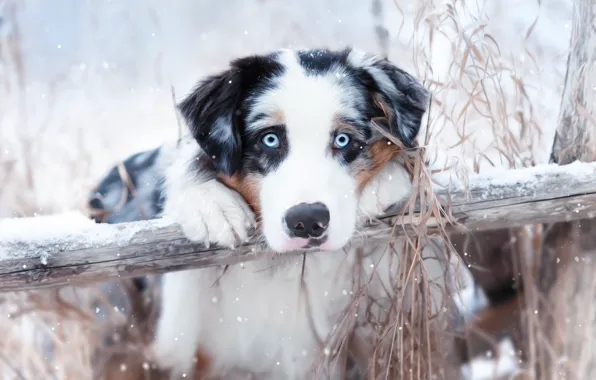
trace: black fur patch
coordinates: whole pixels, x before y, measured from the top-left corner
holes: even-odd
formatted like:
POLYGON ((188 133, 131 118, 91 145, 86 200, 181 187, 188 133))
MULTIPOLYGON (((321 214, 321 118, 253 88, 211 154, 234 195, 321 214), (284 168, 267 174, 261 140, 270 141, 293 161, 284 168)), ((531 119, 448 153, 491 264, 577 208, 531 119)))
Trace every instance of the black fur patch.
MULTIPOLYGON (((332 150, 335 155, 341 157, 342 163, 349 164, 353 162, 358 158, 364 153, 366 152, 366 139, 361 139, 359 135, 350 134, 351 139, 349 145, 344 148, 340 150, 332 150)), ((362 126, 358 129, 362 132, 369 132, 368 135, 370 135, 370 126, 362 126)))
POLYGON ((241 174, 254 173, 258 173, 262 175, 272 171, 280 165, 288 154, 291 148, 287 139, 286 131, 284 126, 281 125, 245 134, 243 150, 244 151, 241 174), (262 144, 262 137, 269 133, 275 133, 279 140, 280 144, 279 148, 275 149, 268 148, 262 144))
POLYGON ((257 96, 274 85, 272 79, 283 73, 283 66, 277 62, 275 53, 267 56, 254 56, 238 59, 232 62, 230 69, 217 75, 210 76, 200 83, 179 105, 180 112, 186 120, 194 137, 204 151, 213 161, 216 170, 231 176, 240 168, 243 155, 243 145, 242 136, 245 131, 245 124, 246 112, 250 104, 250 98, 257 96))
POLYGON ((158 167, 157 162, 162 148, 138 153, 129 157, 122 162, 122 167, 114 166, 104 177, 95 190, 91 191, 89 195, 89 206, 94 213, 93 218, 96 222, 117 223, 156 218, 162 210, 164 199, 161 183, 163 174, 158 167))
POLYGON ((327 72, 331 69, 338 66, 345 66, 351 49, 347 49, 340 51, 332 51, 324 49, 314 49, 312 50, 308 50, 298 51, 297 53, 300 64, 306 69, 307 74, 312 75, 322 74, 327 72))

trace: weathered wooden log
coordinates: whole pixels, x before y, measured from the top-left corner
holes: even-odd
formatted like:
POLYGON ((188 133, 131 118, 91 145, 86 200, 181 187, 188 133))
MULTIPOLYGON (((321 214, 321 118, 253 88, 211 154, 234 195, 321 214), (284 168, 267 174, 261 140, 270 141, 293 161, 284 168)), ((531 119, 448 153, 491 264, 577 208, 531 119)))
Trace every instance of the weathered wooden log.
MULTIPOLYGON (((253 242, 233 250, 217 247, 206 248, 186 240, 177 226, 163 219, 119 224, 95 224, 82 215, 78 217, 60 215, 54 216, 0 220, 0 291, 24 290, 71 284, 85 284, 109 279, 193 268, 230 264, 274 256, 257 243, 253 242)), ((551 165, 498 173, 491 176, 471 176, 467 190, 461 184, 436 191, 447 212, 451 212, 457 224, 447 227, 453 231, 481 231, 522 225, 528 223, 575 220, 596 217, 596 164, 577 163, 566 167, 551 165)), ((353 245, 376 239, 387 239, 393 234, 404 234, 416 227, 417 215, 398 215, 393 211, 379 218, 354 238, 353 245)), ((437 220, 426 220, 428 234, 439 233, 441 226, 437 220)))

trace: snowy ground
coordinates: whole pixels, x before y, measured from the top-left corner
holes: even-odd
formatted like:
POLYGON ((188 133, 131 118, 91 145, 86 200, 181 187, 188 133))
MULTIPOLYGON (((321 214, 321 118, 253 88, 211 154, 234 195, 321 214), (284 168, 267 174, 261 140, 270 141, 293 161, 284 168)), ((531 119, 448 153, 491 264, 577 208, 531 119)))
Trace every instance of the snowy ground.
MULTIPOLYGON (((0 0, 0 184, 0 216, 46 214, 81 208, 89 189, 113 163, 127 155, 176 137, 177 131, 170 88, 180 99, 201 76, 223 68, 231 58, 283 47, 324 47, 339 48, 349 45, 373 52, 380 52, 372 11, 372 0, 229 0, 216 2, 181 0, 162 2, 155 0, 0 0), (18 4, 15 18, 11 13, 11 4, 18 4)), ((460 1, 452 14, 458 25, 444 20, 452 1, 414 0, 383 0, 383 26, 389 31, 389 58, 425 79, 450 84, 433 91, 445 108, 429 125, 434 134, 429 146, 430 154, 440 159, 434 164, 441 166, 445 160, 469 168, 475 167, 474 159, 480 151, 500 168, 519 164, 501 160, 496 152, 501 143, 495 139, 495 131, 519 130, 521 124, 532 126, 523 138, 522 156, 533 154, 537 163, 546 161, 556 123, 565 67, 571 21, 570 2, 565 0, 542 0, 542 8, 533 0, 472 1, 462 10, 460 1), (502 116, 493 125, 471 107, 464 108, 465 94, 472 86, 451 63, 464 57, 464 45, 453 45, 464 37, 490 45, 492 40, 499 43, 491 62, 475 61, 477 67, 492 65, 512 68, 504 77, 496 75, 483 81, 490 101, 495 101, 491 112, 502 116), (521 101, 514 87, 514 81, 523 81, 528 98, 521 101), (469 136, 464 147, 454 146, 458 139, 454 130, 469 136), (434 41, 429 42, 429 29, 434 31, 434 41), (527 32, 536 19, 536 23, 526 39, 527 32)), ((481 170, 489 170, 485 160, 478 165, 481 170)), ((441 107, 434 106, 433 114, 441 107)))

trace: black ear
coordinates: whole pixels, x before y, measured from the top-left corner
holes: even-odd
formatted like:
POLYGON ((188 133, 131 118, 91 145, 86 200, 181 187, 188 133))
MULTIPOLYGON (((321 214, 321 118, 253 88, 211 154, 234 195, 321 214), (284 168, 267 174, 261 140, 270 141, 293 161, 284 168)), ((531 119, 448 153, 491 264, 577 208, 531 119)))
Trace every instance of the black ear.
POLYGON ((421 82, 403 70, 397 67, 386 59, 352 51, 350 58, 351 62, 362 69, 372 78, 374 96, 376 105, 387 117, 389 123, 384 126, 392 135, 397 137, 409 148, 413 147, 421 125, 422 118, 427 109, 429 94, 428 90, 424 88, 421 82))
POLYGON ((243 152, 243 143, 242 138, 245 128, 245 114, 248 100, 254 95, 263 91, 274 82, 271 80, 283 71, 283 67, 277 60, 277 54, 249 56, 232 61, 229 70, 206 78, 177 106, 186 121, 193 136, 207 156, 211 158, 216 171, 225 173, 230 176, 240 169, 243 152))
POLYGON ((231 176, 238 168, 242 156, 241 121, 237 112, 242 98, 241 88, 240 71, 233 68, 222 73, 208 77, 197 85, 195 89, 180 103, 178 107, 192 134, 204 152, 211 158, 216 170, 231 176))

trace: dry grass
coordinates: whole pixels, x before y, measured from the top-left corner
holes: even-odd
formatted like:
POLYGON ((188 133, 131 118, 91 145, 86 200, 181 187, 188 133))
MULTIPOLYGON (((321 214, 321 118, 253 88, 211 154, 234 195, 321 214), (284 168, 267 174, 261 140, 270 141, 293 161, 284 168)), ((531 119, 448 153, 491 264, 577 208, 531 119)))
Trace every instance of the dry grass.
MULTIPOLYGON (((398 270, 391 274, 394 295, 389 298, 390 319, 378 321, 370 311, 370 323, 378 332, 370 379, 452 379, 459 376, 451 350, 453 342, 453 303, 449 294, 458 286, 452 278, 454 261, 445 237, 430 240, 425 234, 424 221, 431 217, 444 224, 449 220, 449 213, 440 207, 431 190, 432 172, 445 169, 465 180, 466 173, 498 167, 515 168, 533 165, 547 157, 558 105, 557 86, 563 79, 557 76, 545 78, 540 63, 551 57, 532 39, 536 24, 530 24, 519 37, 521 54, 510 54, 511 45, 497 25, 491 23, 481 2, 423 0, 413 3, 396 0, 394 4, 384 4, 384 12, 393 12, 398 25, 386 25, 405 46, 388 47, 389 56, 422 79, 433 94, 420 148, 404 158, 415 179, 415 191, 403 211, 412 211, 416 201, 423 205, 417 235, 393 240, 388 245, 388 254, 400 254, 398 270)), ((61 204, 82 208, 86 191, 111 162, 132 152, 129 145, 134 132, 119 132, 122 125, 112 127, 111 139, 98 139, 92 131, 103 127, 111 119, 90 120, 89 115, 96 115, 94 108, 77 110, 74 121, 62 119, 72 106, 63 100, 63 94, 90 80, 76 82, 81 73, 74 72, 41 89, 49 101, 34 120, 28 116, 26 78, 19 42, 18 23, 7 34, 0 34, 0 75, 0 90, 0 183, 0 216, 14 215, 21 216, 60 211, 61 204), (46 169, 65 183, 51 191, 45 188, 39 160, 57 158, 56 165, 46 169), (69 134, 72 143, 67 152, 58 153, 63 147, 49 145, 47 132, 69 134), (64 129, 56 128, 61 122, 82 123, 89 127, 64 129), (73 178, 85 179, 73 186, 73 178)), ((150 373, 143 366, 142 348, 147 343, 155 316, 155 303, 159 298, 156 287, 146 296, 140 295, 126 282, 113 282, 93 287, 1 295, 0 312, 11 317, 0 321, 0 329, 4 338, 0 344, 0 374, 6 378, 29 379, 100 378, 99 369, 115 370, 112 374, 102 374, 107 378, 125 378, 139 372, 150 373)), ((165 90, 162 95, 137 94, 121 99, 119 103, 162 101, 169 107, 169 94, 165 90)), ((569 345, 568 352, 584 364, 574 367, 585 374, 593 365, 588 351, 577 351, 577 346, 569 345)), ((155 140, 178 133, 174 117, 166 112, 160 119, 169 129, 156 129, 155 140)), ((527 292, 529 331, 539 335, 541 325, 530 310, 538 301, 535 293, 527 292)), ((338 349, 350 339, 344 327, 352 322, 348 316, 338 327, 335 342, 338 349)), ((593 295, 594 284, 578 281, 576 285, 593 295)), ((570 305, 581 311, 581 297, 570 297, 570 305)), ((130 117, 134 123, 158 124, 148 116, 144 121, 130 117)), ((570 328, 569 337, 581 337, 582 331, 570 328)), ((16 2, 7 1, 9 11, 17 12, 16 2)), ((528 363, 531 368, 537 359, 531 354, 528 363)), ((525 270, 532 272, 534 265, 526 262, 525 270)), ((530 244, 528 257, 538 249, 530 244)), ((85 73, 96 78, 101 81, 101 74, 85 73)), ((369 300, 371 310, 377 300, 369 300)))

